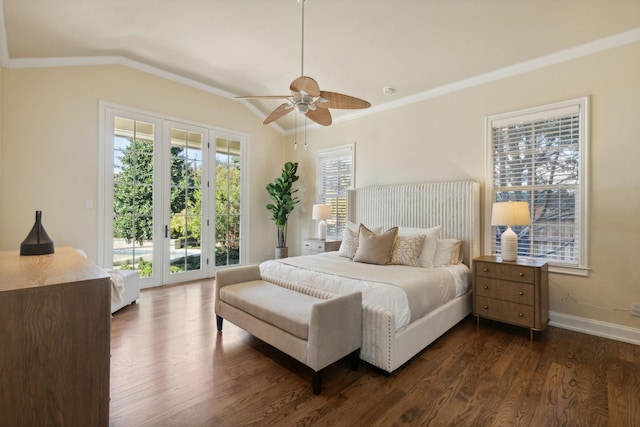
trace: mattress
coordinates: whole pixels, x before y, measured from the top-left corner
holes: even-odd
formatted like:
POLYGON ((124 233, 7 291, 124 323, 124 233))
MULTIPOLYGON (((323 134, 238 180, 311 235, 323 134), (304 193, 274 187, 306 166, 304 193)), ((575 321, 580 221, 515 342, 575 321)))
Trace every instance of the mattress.
POLYGON ((377 265, 354 262, 347 258, 338 256, 336 251, 313 255, 301 256, 263 262, 260 266, 261 275, 264 279, 274 282, 294 283, 336 294, 344 294, 355 291, 362 291, 363 305, 371 305, 388 309, 393 313, 395 321, 394 329, 399 332, 412 322, 422 317, 451 300, 468 292, 471 286, 470 273, 468 268, 465 264, 435 268, 412 267, 400 265, 377 265))

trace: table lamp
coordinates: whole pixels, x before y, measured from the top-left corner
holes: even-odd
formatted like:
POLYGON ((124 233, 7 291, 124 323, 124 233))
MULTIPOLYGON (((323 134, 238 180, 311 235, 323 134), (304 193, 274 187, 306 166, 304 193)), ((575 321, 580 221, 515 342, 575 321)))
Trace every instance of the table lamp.
POLYGON ((531 225, 528 203, 520 201, 508 201, 506 202, 497 202, 493 203, 492 209, 491 226, 507 226, 507 230, 501 235, 501 256, 504 261, 516 261, 518 252, 518 241, 516 233, 511 228, 511 226, 531 225))
POLYGON ((321 240, 326 240, 326 233, 327 225, 325 219, 331 218, 331 206, 327 204, 314 204, 312 212, 312 219, 319 220, 317 231, 317 238, 321 240))

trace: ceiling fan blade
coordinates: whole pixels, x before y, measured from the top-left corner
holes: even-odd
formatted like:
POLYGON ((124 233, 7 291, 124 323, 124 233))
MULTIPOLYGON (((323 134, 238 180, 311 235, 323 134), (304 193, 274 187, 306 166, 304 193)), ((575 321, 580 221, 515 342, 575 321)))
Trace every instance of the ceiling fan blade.
POLYGON ((287 95, 279 96, 273 95, 275 96, 238 96, 233 98, 236 99, 286 99, 291 97, 291 95, 287 95))
POLYGON ((263 122, 263 124, 268 124, 282 117, 288 113, 293 110, 293 109, 290 103, 285 103, 277 107, 268 117, 267 116, 263 122))
POLYGON ((316 103, 317 106, 325 108, 346 109, 359 109, 368 108, 372 105, 367 101, 347 95, 339 93, 324 91, 320 91, 320 97, 328 100, 325 102, 320 98, 316 103))
POLYGON ((306 117, 321 125, 325 126, 329 126, 332 122, 332 118, 330 113, 328 109, 324 108, 322 109, 309 110, 305 113, 306 117))
POLYGON ((312 97, 316 97, 320 95, 320 91, 318 83, 314 79, 310 77, 305 76, 301 76, 293 81, 290 86, 290 90, 294 92, 304 92, 312 97))

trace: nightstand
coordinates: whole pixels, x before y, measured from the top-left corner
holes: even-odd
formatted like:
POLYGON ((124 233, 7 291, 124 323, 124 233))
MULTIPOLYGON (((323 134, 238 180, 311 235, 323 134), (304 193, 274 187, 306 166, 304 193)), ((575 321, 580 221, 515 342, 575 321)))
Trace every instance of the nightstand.
POLYGON ((308 238, 303 240, 303 246, 302 255, 312 255, 324 252, 336 251, 339 250, 341 242, 340 240, 333 240, 329 239, 325 240, 314 238, 308 238))
POLYGON ((549 322, 548 266, 546 262, 537 260, 519 259, 514 262, 502 261, 500 257, 484 256, 473 260, 473 313, 477 319, 477 328, 481 317, 528 328, 530 332, 530 340, 533 340, 533 331, 543 331, 549 322))

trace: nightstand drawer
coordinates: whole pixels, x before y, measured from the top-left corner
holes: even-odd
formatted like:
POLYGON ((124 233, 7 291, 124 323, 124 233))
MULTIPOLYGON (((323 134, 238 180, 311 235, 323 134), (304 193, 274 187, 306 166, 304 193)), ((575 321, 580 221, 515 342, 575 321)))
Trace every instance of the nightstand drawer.
POLYGON ((483 317, 530 328, 535 326, 534 308, 533 306, 521 304, 484 297, 478 295, 476 298, 476 310, 477 314, 483 317))
POLYGON ((527 266, 501 263, 476 262, 475 267, 475 274, 482 277, 497 278, 504 280, 526 283, 535 283, 535 268, 527 266))
POLYGON ((477 277, 475 291, 477 296, 482 296, 533 306, 535 301, 535 290, 533 285, 524 283, 512 282, 483 277, 477 277))
POLYGON ((303 243, 303 250, 309 250, 319 252, 323 252, 325 247, 325 243, 322 241, 317 241, 305 240, 303 243))
POLYGON ((324 240, 311 238, 303 239, 302 248, 302 255, 314 255, 320 253, 326 252, 335 251, 339 250, 341 242, 340 240, 324 240))

